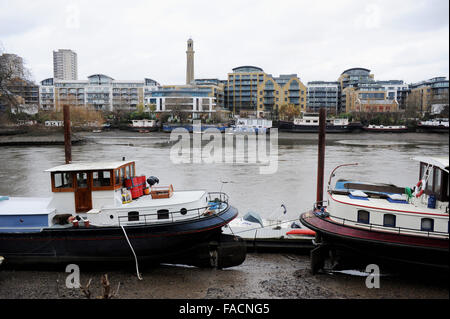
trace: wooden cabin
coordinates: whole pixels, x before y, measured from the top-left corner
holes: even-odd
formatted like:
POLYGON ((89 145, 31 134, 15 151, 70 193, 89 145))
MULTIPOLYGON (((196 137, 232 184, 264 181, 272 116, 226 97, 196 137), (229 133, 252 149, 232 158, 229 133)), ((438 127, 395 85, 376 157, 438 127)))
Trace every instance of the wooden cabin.
POLYGON ((124 180, 135 176, 135 161, 118 161, 116 162, 95 162, 66 164, 51 168, 46 171, 51 173, 51 186, 53 194, 53 198, 50 206, 55 207, 58 213, 72 214, 88 212, 93 209, 99 209, 104 205, 111 205, 114 201, 122 202, 121 195, 121 190, 124 180))

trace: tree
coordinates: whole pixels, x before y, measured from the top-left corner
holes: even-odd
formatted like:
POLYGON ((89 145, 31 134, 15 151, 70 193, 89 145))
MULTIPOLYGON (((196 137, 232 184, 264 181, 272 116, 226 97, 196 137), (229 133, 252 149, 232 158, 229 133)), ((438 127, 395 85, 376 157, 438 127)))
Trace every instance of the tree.
POLYGON ((187 112, 182 104, 175 104, 170 107, 171 108, 170 112, 172 116, 172 118, 176 118, 178 119, 180 123, 185 123, 187 120, 189 116, 189 112, 187 112))
POLYGON ((300 109, 294 104, 285 104, 281 105, 279 113, 282 120, 287 120, 291 121, 295 119, 294 118, 299 116, 300 114, 300 109))
POLYGON ((20 80, 31 81, 31 74, 29 70, 24 67, 22 58, 16 55, 3 53, 4 50, 0 47, 0 104, 4 104, 10 113, 11 108, 19 106, 21 101, 20 101, 19 97, 10 91, 10 86, 13 80, 20 80))
POLYGON ((416 92, 412 92, 407 96, 406 100, 405 115, 408 118, 415 118, 417 115, 418 111, 422 109, 422 99, 420 95, 416 92))

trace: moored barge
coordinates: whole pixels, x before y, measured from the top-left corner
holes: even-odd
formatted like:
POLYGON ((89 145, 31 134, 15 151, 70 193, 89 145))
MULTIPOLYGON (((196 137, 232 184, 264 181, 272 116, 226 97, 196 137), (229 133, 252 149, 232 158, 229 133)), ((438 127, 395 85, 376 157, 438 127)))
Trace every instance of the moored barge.
POLYGON ((4 257, 6 263, 55 263, 111 261, 124 261, 133 260, 134 255, 139 261, 146 260, 159 263, 182 263, 196 266, 225 268, 241 264, 245 259, 246 251, 245 244, 239 237, 224 235, 221 229, 238 215, 238 210, 229 204, 228 196, 223 193, 209 193, 203 190, 183 191, 173 190, 173 186, 157 187, 153 186, 159 179, 152 177, 145 181, 145 177, 136 178, 134 161, 119 161, 115 162, 74 163, 57 166, 47 170, 51 178, 52 198, 28 198, 0 196, 0 255, 4 257), (149 182, 149 192, 143 192, 149 182), (144 183, 135 184, 136 180, 144 183))
POLYGON ((323 267, 325 256, 329 252, 343 252, 356 258, 398 265, 400 264, 418 267, 432 267, 449 271, 449 165, 448 158, 420 157, 415 159, 420 162, 420 171, 417 184, 412 188, 397 187, 393 185, 364 183, 348 180, 338 180, 333 190, 329 186, 337 168, 332 172, 328 185, 328 202, 316 203, 312 211, 302 214, 300 218, 301 223, 316 232, 316 247, 311 253, 311 262, 313 273, 323 267))

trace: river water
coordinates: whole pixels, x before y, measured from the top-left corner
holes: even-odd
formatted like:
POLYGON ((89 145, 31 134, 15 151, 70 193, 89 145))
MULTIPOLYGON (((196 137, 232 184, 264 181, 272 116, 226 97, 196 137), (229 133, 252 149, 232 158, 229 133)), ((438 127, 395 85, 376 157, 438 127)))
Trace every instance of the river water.
MULTIPOLYGON (((277 169, 274 174, 260 174, 261 163, 193 163, 177 164, 172 161, 170 155, 175 143, 169 141, 170 133, 135 133, 123 131, 112 131, 99 133, 83 133, 88 142, 72 147, 72 161, 106 161, 126 159, 136 161, 136 174, 149 176, 153 175, 158 177, 161 185, 173 184, 175 190, 190 189, 205 189, 211 191, 224 191, 229 195, 232 205, 238 208, 241 215, 249 211, 257 212, 264 218, 297 219, 300 213, 310 210, 316 198, 317 160, 317 134, 278 133, 278 146, 277 169), (287 209, 287 213, 283 215, 282 203, 287 209)), ((418 163, 411 159, 416 156, 448 156, 449 150, 448 134, 438 134, 406 133, 398 134, 363 133, 359 134, 326 134, 325 185, 333 168, 341 164, 358 162, 358 166, 343 168, 336 177, 349 177, 364 181, 390 183, 400 186, 412 186, 418 181, 418 163)), ((44 170, 64 163, 64 146, 26 146, 14 147, 0 147, 0 195, 36 197, 46 197, 51 195, 49 174, 44 170)))

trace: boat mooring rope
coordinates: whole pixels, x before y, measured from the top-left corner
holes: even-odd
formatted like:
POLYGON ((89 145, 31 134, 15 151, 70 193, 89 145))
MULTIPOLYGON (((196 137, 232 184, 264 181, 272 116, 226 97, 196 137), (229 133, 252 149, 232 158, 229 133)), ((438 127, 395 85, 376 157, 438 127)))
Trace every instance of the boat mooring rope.
POLYGON ((124 233, 126 239, 133 253, 135 259, 136 265, 136 273, 139 280, 143 280, 143 279, 140 274, 138 267, 138 262, 137 257, 133 248, 130 242, 123 225, 120 225, 124 233))

